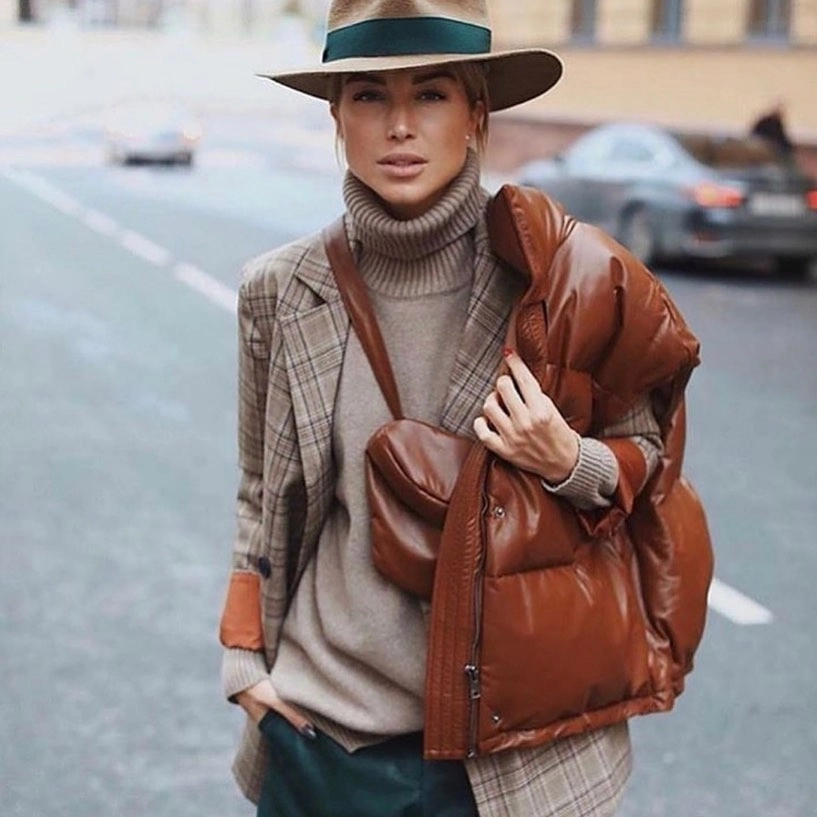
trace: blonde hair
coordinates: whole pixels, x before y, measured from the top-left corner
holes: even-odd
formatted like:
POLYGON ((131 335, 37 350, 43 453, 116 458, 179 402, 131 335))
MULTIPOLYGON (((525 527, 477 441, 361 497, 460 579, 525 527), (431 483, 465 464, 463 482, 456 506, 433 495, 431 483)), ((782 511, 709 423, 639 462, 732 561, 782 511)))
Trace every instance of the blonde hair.
MULTIPOLYGON (((489 125, 489 116, 490 102, 488 89, 487 76, 488 66, 481 62, 450 63, 445 67, 462 85, 472 111, 477 107, 478 103, 483 102, 483 114, 477 124, 474 136, 475 149, 479 156, 483 156, 487 148, 489 125)), ((328 97, 330 104, 335 105, 339 104, 346 79, 349 75, 344 73, 339 73, 331 77, 328 97)), ((336 134, 335 145, 336 154, 339 158, 343 155, 342 146, 342 140, 336 134)))

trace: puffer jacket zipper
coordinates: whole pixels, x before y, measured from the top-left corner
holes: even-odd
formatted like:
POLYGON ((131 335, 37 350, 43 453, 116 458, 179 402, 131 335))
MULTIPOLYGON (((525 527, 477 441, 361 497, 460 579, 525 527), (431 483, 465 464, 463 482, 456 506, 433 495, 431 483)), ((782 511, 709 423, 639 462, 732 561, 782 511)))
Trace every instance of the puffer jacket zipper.
POLYGON ((472 758, 478 755, 478 736, 479 708, 481 696, 481 687, 479 661, 480 648, 482 632, 482 615, 484 568, 486 547, 485 534, 485 520, 489 507, 489 499, 483 490, 480 525, 482 529, 480 547, 475 567, 473 607, 473 636, 470 661, 465 667, 465 672, 468 680, 469 724, 468 752, 467 757, 472 758))
MULTIPOLYGON (((426 677, 425 738, 427 757, 435 759, 453 759, 475 754, 478 746, 479 707, 481 692, 478 664, 481 634, 482 589, 484 552, 485 514, 483 502, 471 511, 468 503, 455 503, 452 497, 452 505, 465 513, 451 512, 447 515, 439 552, 433 598, 426 677)), ((488 452, 475 446, 461 469, 455 492, 483 498, 488 452)))

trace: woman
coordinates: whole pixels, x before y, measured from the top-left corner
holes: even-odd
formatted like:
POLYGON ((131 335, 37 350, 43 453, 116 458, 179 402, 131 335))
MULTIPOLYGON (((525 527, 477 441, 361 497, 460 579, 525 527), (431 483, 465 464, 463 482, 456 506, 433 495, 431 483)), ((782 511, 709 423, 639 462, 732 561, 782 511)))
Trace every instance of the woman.
MULTIPOLYGON (((461 759, 423 760, 428 609, 379 573, 372 564, 370 514, 364 482, 364 452, 370 436, 392 417, 336 289, 321 237, 312 235, 249 263, 240 290, 240 484, 233 571, 222 621, 224 691, 249 715, 235 770, 240 786, 262 815, 430 814, 457 817, 497 815, 607 815, 615 810, 631 767, 630 746, 625 719, 563 739, 461 759)), ((662 433, 646 392, 606 427, 582 435, 571 427, 518 354, 504 347, 509 315, 524 288, 488 249, 485 218, 489 196, 479 185, 479 155, 487 136, 489 113, 544 93, 561 75, 560 61, 545 50, 493 53, 484 3, 335 0, 330 7, 324 64, 315 70, 273 75, 271 79, 328 101, 349 169, 344 182, 345 228, 359 274, 367 286, 407 416, 478 438, 498 458, 541 479, 541 490, 591 515, 612 507, 624 478, 621 458, 611 440, 624 440, 637 454, 633 494, 647 482, 662 454, 662 433), (495 378, 504 356, 508 372, 495 378)))

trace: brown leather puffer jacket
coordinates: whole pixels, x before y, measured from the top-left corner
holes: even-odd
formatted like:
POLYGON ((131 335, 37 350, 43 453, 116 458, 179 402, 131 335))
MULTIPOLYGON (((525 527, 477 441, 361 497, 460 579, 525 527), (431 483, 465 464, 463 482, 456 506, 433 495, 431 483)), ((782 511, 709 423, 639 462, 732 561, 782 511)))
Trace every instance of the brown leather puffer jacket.
MULTIPOLYGON (((630 440, 605 440, 619 462, 620 480, 611 508, 585 513, 550 494, 541 513, 543 491, 531 474, 528 491, 536 491, 537 517, 525 491, 509 491, 509 482, 521 473, 475 445, 456 482, 445 519, 434 580, 426 686, 425 753, 430 758, 456 758, 528 746, 610 724, 637 714, 670 709, 682 688, 703 632, 713 561, 709 534, 701 503, 681 472, 685 435, 683 392, 698 358, 698 344, 659 281, 606 234, 573 220, 541 193, 508 186, 491 201, 488 218, 493 252, 530 278, 516 324, 516 348, 573 428, 582 435, 594 435, 620 418, 641 395, 650 394, 663 437, 665 455, 644 489, 645 459, 630 440)), ((393 581, 400 585, 400 557, 396 554, 393 581)), ((406 570, 415 556, 406 553, 406 570)))

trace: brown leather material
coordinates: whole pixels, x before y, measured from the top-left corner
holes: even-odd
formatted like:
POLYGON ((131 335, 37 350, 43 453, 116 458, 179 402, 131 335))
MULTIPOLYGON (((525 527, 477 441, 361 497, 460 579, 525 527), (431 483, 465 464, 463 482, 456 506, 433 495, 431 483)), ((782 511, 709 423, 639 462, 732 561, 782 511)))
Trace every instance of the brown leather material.
MULTIPOLYGON (((373 561, 379 571, 402 589, 426 599, 431 598, 443 524, 462 466, 475 445, 474 441, 419 421, 405 419, 382 426, 370 440, 367 449, 367 487, 371 514, 373 561)), ((539 477, 492 457, 486 459, 486 467, 497 471, 495 505, 485 512, 495 520, 496 547, 487 554, 486 570, 493 575, 507 575, 544 566, 566 565, 573 561, 576 542, 583 538, 576 510, 544 491, 539 477)))
POLYGON ((636 444, 628 439, 607 438, 602 440, 615 456, 618 464, 619 479, 609 507, 600 509, 578 511, 579 520, 587 534, 592 537, 600 537, 613 534, 617 526, 622 523, 632 511, 637 496, 643 485, 647 475, 647 465, 643 454, 636 444))
POLYGON ((601 440, 612 452, 616 458, 619 470, 619 489, 622 493, 619 502, 626 512, 630 513, 636 495, 642 487, 647 477, 647 463, 644 455, 638 445, 628 438, 606 438, 601 440))
POLYGON ((343 219, 342 216, 323 231, 325 249, 340 293, 353 326, 366 354, 391 413, 395 419, 402 418, 403 414, 395 379, 382 337, 365 285, 359 275, 348 242, 343 219))
POLYGON ((473 716, 472 703, 476 704, 468 672, 469 668, 479 671, 478 645, 481 625, 482 575, 482 559, 485 551, 481 543, 482 515, 469 513, 472 499, 481 505, 483 484, 487 466, 487 450, 482 446, 475 445, 463 465, 453 493, 442 536, 434 585, 430 623, 428 656, 436 658, 432 670, 427 663, 425 694, 424 755, 431 759, 446 757, 463 758, 473 754, 473 716), (457 497, 464 497, 466 501, 457 501, 457 497))
POLYGON ((493 199, 489 211, 489 232, 495 253, 510 264, 524 262, 531 281, 519 307, 516 346, 547 392, 554 388, 575 429, 593 435, 620 417, 640 394, 652 397, 664 444, 664 457, 640 494, 644 471, 632 448, 611 444, 622 468, 613 509, 594 528, 577 512, 571 562, 550 564, 559 500, 535 500, 545 536, 515 565, 506 543, 514 541, 528 514, 507 508, 508 474, 491 465, 488 453, 475 451, 463 465, 443 528, 434 587, 427 666, 425 752, 428 757, 447 758, 528 746, 607 725, 638 714, 669 709, 682 689, 704 629, 707 593, 713 570, 711 543, 702 504, 681 474, 685 426, 683 391, 698 358, 698 344, 658 281, 621 247, 597 230, 573 222, 551 201, 536 192, 507 186, 493 199), (473 665, 480 681, 471 698, 464 666, 473 665))
POLYGON ((385 425, 374 434, 367 445, 366 480, 371 516, 373 559, 378 570, 407 591, 424 598, 431 598, 440 538, 449 502, 462 465, 474 445, 473 441, 420 421, 402 419, 385 425))
POLYGON ((236 571, 231 574, 221 619, 219 636, 221 644, 226 647, 257 651, 263 650, 264 646, 260 596, 260 577, 254 573, 243 571, 236 571))
POLYGON ((664 455, 645 487, 646 465, 642 454, 630 440, 604 440, 618 460, 620 479, 610 509, 585 513, 543 489, 537 478, 491 455, 483 445, 412 420, 400 419, 381 428, 367 444, 367 486, 372 514, 373 558, 381 573, 409 592, 432 598, 425 692, 425 755, 433 759, 458 758, 515 747, 534 746, 644 713, 669 709, 682 689, 703 631, 714 559, 701 501, 681 475, 685 424, 683 392, 698 358, 698 343, 658 281, 625 250, 600 231, 573 221, 552 200, 534 191, 505 186, 489 205, 488 224, 493 253, 525 274, 530 284, 514 312, 514 346, 576 432, 594 436, 621 417, 640 396, 650 396, 662 434, 664 455))

